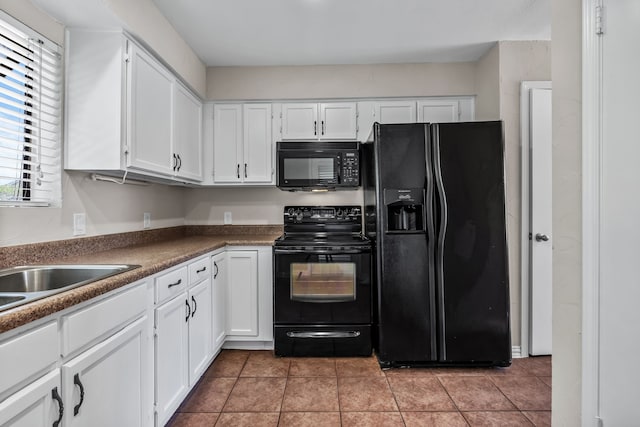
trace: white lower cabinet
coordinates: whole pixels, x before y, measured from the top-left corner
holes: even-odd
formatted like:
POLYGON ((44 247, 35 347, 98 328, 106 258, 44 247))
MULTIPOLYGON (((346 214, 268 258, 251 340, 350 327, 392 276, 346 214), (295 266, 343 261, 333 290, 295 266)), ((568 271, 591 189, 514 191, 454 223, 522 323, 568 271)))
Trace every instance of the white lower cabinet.
POLYGON ((227 335, 234 336, 258 336, 258 330, 258 262, 257 251, 239 250, 227 251, 228 274, 227 279, 227 335))
MULTIPOLYGON (((191 287, 155 309, 155 388, 157 419, 157 425, 164 425, 179 406, 189 390, 198 380, 207 368, 212 356, 212 310, 211 279, 209 274, 191 287)), ((164 285, 163 278, 173 274, 170 272, 157 279, 156 285, 164 285)))
POLYGON ((212 283, 212 336, 213 354, 217 353, 221 348, 224 343, 226 336, 226 328, 227 302, 226 298, 227 280, 227 263, 226 252, 222 252, 212 257, 213 272, 212 283))
POLYGON ((189 322, 189 380, 190 386, 194 384, 206 370, 211 353, 212 331, 212 313, 211 280, 212 279, 208 278, 189 290, 189 300, 192 307, 189 322))
POLYGON ((155 386, 156 406, 158 425, 163 425, 180 404, 189 387, 188 362, 188 322, 189 308, 186 301, 186 293, 180 295, 158 307, 155 312, 155 386))
POLYGON ((30 384, 12 395, 0 404, 0 425, 7 427, 47 427, 52 426, 57 427, 62 419, 64 407, 62 401, 60 383, 60 371, 57 369, 30 384))
POLYGON ((225 348, 236 348, 263 349, 272 348, 273 334, 272 267, 272 247, 258 247, 235 247, 226 251, 227 271, 227 307, 225 348))
POLYGON ((148 329, 147 316, 143 316, 116 334, 87 350, 68 362, 63 364, 61 369, 63 397, 65 408, 63 422, 64 427, 81 426, 139 426, 148 425, 147 413, 148 403, 146 396, 148 384, 146 374, 148 343, 147 337, 148 329))

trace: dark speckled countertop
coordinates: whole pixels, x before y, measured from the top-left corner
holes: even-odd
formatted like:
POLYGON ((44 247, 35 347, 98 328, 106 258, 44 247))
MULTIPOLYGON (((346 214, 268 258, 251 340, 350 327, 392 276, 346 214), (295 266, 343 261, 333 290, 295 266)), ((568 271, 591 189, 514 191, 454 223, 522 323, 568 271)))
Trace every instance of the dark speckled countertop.
POLYGON ((0 312, 0 333, 16 328, 154 274, 184 262, 228 245, 256 246, 265 245, 273 245, 275 239, 282 234, 281 226, 192 227, 177 227, 163 231, 156 231, 152 238, 148 237, 152 234, 143 232, 123 233, 107 239, 101 236, 95 238, 75 239, 67 241, 0 248, 0 259, 6 261, 0 267, 38 263, 57 264, 135 264, 141 267, 5 311, 0 312), (23 263, 19 257, 21 252, 32 252, 40 246, 40 254, 35 263, 33 259, 23 258, 23 263), (119 246, 115 242, 125 242, 127 246, 119 246), (88 245, 93 250, 82 250, 88 245), (96 238, 102 243, 95 243, 96 238), (8 254, 14 255, 11 259, 8 254))

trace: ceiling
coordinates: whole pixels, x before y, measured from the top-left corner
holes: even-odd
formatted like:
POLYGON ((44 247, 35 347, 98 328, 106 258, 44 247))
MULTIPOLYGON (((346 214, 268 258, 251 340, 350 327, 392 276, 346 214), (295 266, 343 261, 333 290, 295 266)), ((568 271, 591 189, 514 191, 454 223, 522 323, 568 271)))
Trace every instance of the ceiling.
POLYGON ((551 40, 551 0, 179 0, 152 0, 207 66, 254 66, 344 64, 451 62, 478 60, 497 40, 551 40))

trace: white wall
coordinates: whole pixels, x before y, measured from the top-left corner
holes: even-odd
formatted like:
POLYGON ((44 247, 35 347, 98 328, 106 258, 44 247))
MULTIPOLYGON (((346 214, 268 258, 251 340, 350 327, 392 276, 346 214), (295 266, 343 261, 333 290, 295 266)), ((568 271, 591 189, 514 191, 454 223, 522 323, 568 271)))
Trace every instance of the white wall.
MULTIPOLYGON (((87 235, 97 235, 138 230, 142 229, 143 212, 150 212, 152 216, 152 228, 180 225, 184 224, 184 211, 183 202, 185 195, 182 189, 158 185, 154 185, 147 187, 121 186, 114 184, 88 181, 87 174, 79 173, 70 174, 62 172, 62 206, 58 208, 0 208, 0 246, 3 246, 72 238, 72 219, 73 213, 85 212, 87 216, 87 235)), ((62 26, 36 8, 28 1, 0 0, 0 8, 37 31, 40 31, 57 43, 62 44, 64 30, 62 26)))
POLYGON ((553 371, 552 424, 559 426, 581 426, 581 380, 582 358, 581 344, 582 316, 582 273, 581 246, 582 242, 581 190, 582 96, 582 23, 582 0, 577 0, 552 1, 552 26, 553 38, 552 61, 553 101, 553 267, 553 371))
POLYGON ((475 77, 476 99, 475 111, 477 120, 496 120, 500 119, 500 47, 498 43, 476 62, 475 71, 475 77))

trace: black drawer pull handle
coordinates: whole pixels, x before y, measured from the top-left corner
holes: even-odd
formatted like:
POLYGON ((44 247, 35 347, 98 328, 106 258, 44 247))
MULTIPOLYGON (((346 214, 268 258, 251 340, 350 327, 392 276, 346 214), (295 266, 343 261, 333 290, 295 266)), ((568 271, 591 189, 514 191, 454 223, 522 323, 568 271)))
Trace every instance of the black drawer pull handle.
POLYGON ((79 374, 75 374, 74 379, 74 385, 78 386, 80 390, 80 400, 78 404, 74 406, 74 416, 77 416, 79 412, 80 408, 83 403, 85 394, 84 387, 80 380, 79 374))
POLYGON ((214 279, 217 278, 217 277, 219 270, 216 262, 214 260, 214 279))
POLYGON ((207 267, 206 269, 206 266, 201 269, 197 270, 196 269, 196 273, 200 273, 206 271, 207 267))
POLYGON ((177 282, 169 284, 168 287, 169 288, 180 285, 182 281, 180 278, 177 282))
POLYGON ((197 310, 197 303, 194 297, 195 296, 191 296, 191 299, 193 303, 193 308, 191 313, 191 317, 193 317, 195 314, 197 310))
POLYGON ((191 307, 188 300, 185 300, 185 302, 187 309, 187 313, 185 318, 185 322, 189 322, 188 321, 191 315, 191 307))
POLYGON ((55 421, 53 422, 52 427, 59 427, 60 423, 62 420, 64 412, 64 407, 63 402, 58 392, 57 386, 52 389, 52 399, 53 399, 58 402, 59 410, 59 418, 55 421))

